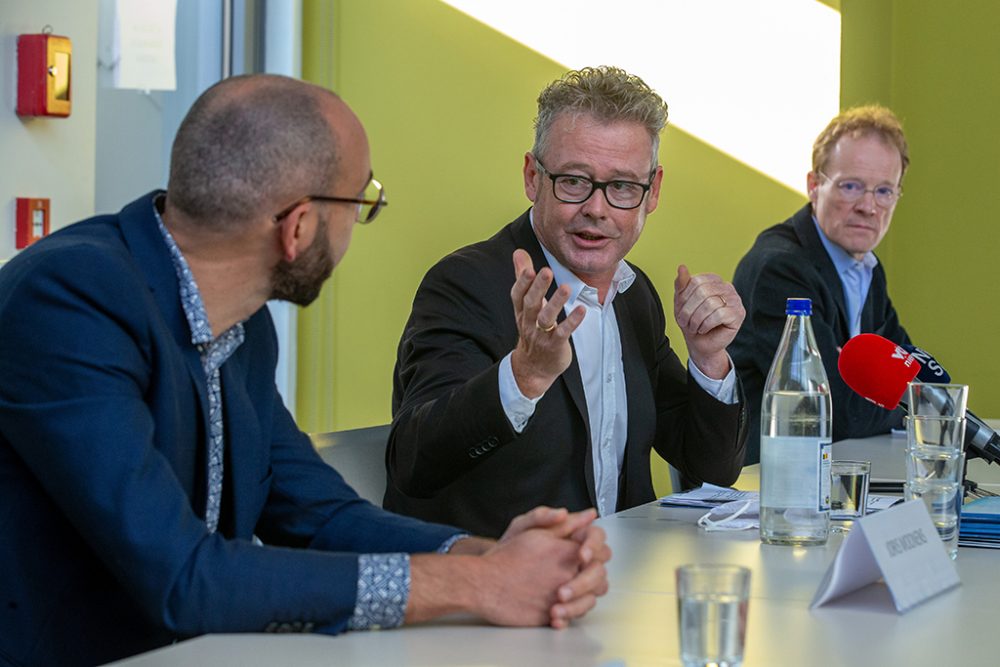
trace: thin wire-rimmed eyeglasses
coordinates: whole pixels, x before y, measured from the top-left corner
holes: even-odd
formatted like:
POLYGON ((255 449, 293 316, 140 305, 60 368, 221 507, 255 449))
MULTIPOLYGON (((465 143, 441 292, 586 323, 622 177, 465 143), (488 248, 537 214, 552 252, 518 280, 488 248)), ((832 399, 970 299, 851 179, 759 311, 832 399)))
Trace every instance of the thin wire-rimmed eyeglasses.
POLYGON ((859 200, 866 194, 870 192, 873 194, 876 204, 883 208, 891 208, 903 194, 902 189, 898 189, 890 185, 880 185, 873 188, 867 188, 864 182, 857 179, 843 179, 836 182, 822 171, 817 170, 818 175, 834 184, 841 198, 849 202, 854 202, 859 200))
POLYGON ((324 195, 306 195, 282 210, 273 216, 273 221, 278 222, 287 216, 298 206, 311 201, 358 204, 356 221, 361 224, 367 224, 373 221, 382 209, 388 204, 386 199, 385 190, 382 184, 371 175, 370 179, 363 196, 358 198, 328 196, 324 195))
POLYGON ((552 182, 553 194, 560 202, 576 204, 585 202, 590 198, 595 190, 601 190, 608 204, 616 209, 629 210, 639 207, 652 184, 652 173, 650 177, 650 183, 645 184, 626 180, 614 180, 606 182, 595 181, 589 178, 574 174, 556 174, 551 172, 535 157, 535 162, 539 169, 548 175, 552 182))

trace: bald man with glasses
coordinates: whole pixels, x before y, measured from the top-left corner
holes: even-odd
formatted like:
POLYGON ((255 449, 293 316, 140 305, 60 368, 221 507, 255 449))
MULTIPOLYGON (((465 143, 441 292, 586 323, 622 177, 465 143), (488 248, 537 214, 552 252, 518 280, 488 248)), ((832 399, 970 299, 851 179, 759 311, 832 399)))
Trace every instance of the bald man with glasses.
POLYGON ((791 218, 762 232, 737 267, 733 280, 748 312, 748 325, 742 328, 729 350, 748 394, 751 422, 746 463, 759 462, 760 414, 763 387, 785 323, 785 300, 789 297, 811 298, 813 328, 831 386, 833 399, 833 440, 862 437, 886 432, 901 425, 902 411, 887 411, 869 403, 844 384, 837 369, 838 353, 847 340, 860 333, 876 333, 902 345, 911 343, 888 296, 885 271, 873 252, 888 230, 897 202, 902 195, 902 181, 910 160, 902 125, 888 108, 871 105, 848 109, 834 118, 818 137, 813 147, 812 168, 807 177, 808 203, 791 218))
POLYGON ((422 282, 400 342, 394 379, 393 424, 387 455, 389 483, 384 507, 425 519, 448 522, 492 536, 524 508, 545 504, 580 510, 594 506, 602 516, 655 499, 649 462, 652 449, 694 482, 733 483, 742 467, 746 417, 737 380, 725 350, 745 316, 734 287, 712 274, 693 275, 680 266, 674 288, 674 313, 687 345, 690 360, 685 370, 664 334, 666 319, 660 299, 646 274, 623 259, 640 237, 647 215, 656 209, 664 170, 657 162, 659 134, 668 119, 665 102, 641 80, 617 68, 603 67, 570 72, 540 93, 534 148, 524 156, 524 188, 532 208, 488 240, 453 252, 431 269, 422 282))

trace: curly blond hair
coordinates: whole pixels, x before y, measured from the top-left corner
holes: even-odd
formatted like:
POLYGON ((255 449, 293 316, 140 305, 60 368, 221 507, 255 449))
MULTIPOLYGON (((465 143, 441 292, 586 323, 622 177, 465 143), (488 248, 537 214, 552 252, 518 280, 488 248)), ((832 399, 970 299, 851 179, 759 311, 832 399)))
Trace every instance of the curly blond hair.
POLYGON ((846 136, 857 138, 868 136, 876 136, 898 151, 902 163, 901 182, 909 164, 908 147, 901 123, 892 111, 880 105, 865 105, 847 109, 835 117, 819 135, 813 145, 812 160, 813 173, 824 170, 830 158, 830 155, 840 139, 846 136))

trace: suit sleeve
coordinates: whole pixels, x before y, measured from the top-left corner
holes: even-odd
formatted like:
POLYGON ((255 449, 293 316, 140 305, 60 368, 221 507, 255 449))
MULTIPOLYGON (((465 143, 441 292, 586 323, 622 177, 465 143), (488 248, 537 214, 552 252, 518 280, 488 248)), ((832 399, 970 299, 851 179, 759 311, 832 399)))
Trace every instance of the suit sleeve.
POLYGON ((269 496, 256 531, 266 542, 327 551, 357 553, 434 552, 449 538, 461 531, 453 527, 429 523, 388 512, 359 497, 347 484, 339 473, 323 461, 307 437, 298 429, 279 397, 275 392, 275 420, 270 457, 272 474, 269 496))
MULTIPOLYGON (((841 378, 837 365, 841 346, 847 341, 839 341, 834 329, 839 310, 834 295, 807 263, 789 253, 774 253, 762 266, 753 286, 751 300, 754 305, 748 322, 743 324, 753 330, 755 347, 753 358, 762 377, 766 378, 785 325, 785 310, 786 298, 791 295, 811 298, 813 310, 811 323, 831 388, 833 411, 833 432, 835 440, 863 437, 883 433, 901 425, 902 411, 889 411, 870 403, 847 386, 841 378)), ((885 323, 875 332, 897 342, 910 342, 887 298, 885 312, 874 314, 885 323)), ((873 281, 871 289, 884 288, 884 284, 873 281)))
MULTIPOLYGON (((167 419, 191 419, 191 415, 154 415, 147 401, 161 373, 177 373, 177 367, 154 367, 153 359, 163 359, 162 341, 151 334, 154 305, 126 257, 80 248, 8 267, 0 310, 0 432, 38 481, 53 506, 150 619, 180 635, 261 630, 274 621, 302 621, 332 633, 343 630, 356 605, 357 553, 267 546, 208 533, 203 520, 197 516, 170 460, 153 443, 158 429, 170 428, 167 419)), ((286 519, 302 539, 319 523, 312 541, 322 548, 388 547, 377 540, 342 536, 341 531, 379 532, 378 526, 362 529, 368 519, 379 521, 382 514, 357 502, 334 473, 319 477, 333 483, 324 504, 316 487, 303 495, 289 490, 286 485, 310 479, 316 467, 287 415, 276 420, 273 473, 284 510, 268 513, 265 529, 286 519), (294 502, 311 506, 318 514, 292 522, 287 507, 294 502)))
POLYGON ((657 427, 654 449, 683 475, 687 483, 696 485, 704 482, 725 486, 733 484, 741 472, 745 456, 746 440, 746 403, 740 386, 737 381, 738 402, 734 404, 723 403, 706 392, 684 368, 664 333, 666 322, 661 302, 648 278, 643 275, 643 279, 653 295, 654 313, 652 334, 657 342, 655 349, 657 427))
MULTIPOLYGON (((517 436, 504 412, 499 395, 498 367, 502 358, 514 348, 517 340, 509 291, 513 281, 513 270, 483 270, 474 260, 453 254, 430 270, 415 295, 412 312, 400 342, 394 380, 393 421, 387 453, 387 465, 390 482, 407 495, 425 498, 489 458, 489 453, 513 441, 517 436), (509 281, 500 278, 510 272, 509 281)), ((493 261, 481 256, 483 262, 493 261)))

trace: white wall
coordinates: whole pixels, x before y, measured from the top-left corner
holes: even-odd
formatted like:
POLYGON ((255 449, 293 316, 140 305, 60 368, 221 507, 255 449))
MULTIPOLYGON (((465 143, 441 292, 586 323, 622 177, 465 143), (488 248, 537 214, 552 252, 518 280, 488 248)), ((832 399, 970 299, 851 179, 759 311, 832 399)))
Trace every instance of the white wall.
MULTIPOLYGON (((95 168, 95 205, 99 212, 116 212, 136 198, 153 189, 167 187, 170 149, 176 130, 191 104, 208 87, 221 78, 221 0, 178 0, 175 38, 177 90, 148 92, 112 88, 110 72, 100 78, 97 90, 97 142, 95 168)), ((107 44, 111 39, 114 11, 114 0, 99 0, 100 12, 99 44, 107 44)))
POLYGON ((14 253, 14 201, 16 197, 46 197, 50 198, 53 230, 95 213, 94 169, 96 137, 96 79, 98 0, 0 0, 0 259, 9 259, 14 253), (20 118, 15 114, 17 81, 16 64, 16 40, 18 34, 40 33, 45 25, 51 25, 54 34, 70 37, 73 46, 72 87, 72 112, 68 118, 20 118))
MULTIPOLYGON (((176 37, 177 90, 146 93, 134 90, 118 90, 100 84, 97 91, 96 209, 100 212, 115 212, 134 199, 155 188, 165 188, 167 184, 170 152, 174 136, 189 107, 202 92, 222 77, 222 0, 177 0, 176 37)), ((298 76, 300 69, 301 0, 268 0, 266 5, 267 29, 265 63, 267 71, 298 76)), ((271 302, 270 306, 279 340, 279 360, 276 376, 277 386, 289 409, 295 411, 297 308, 287 303, 271 302)), ((102 44, 113 27, 114 0, 99 0, 102 44)), ((233 69, 234 75, 245 71, 243 31, 238 29, 235 44, 238 52, 233 69)), ((234 6, 237 23, 245 17, 247 0, 241 0, 234 6)))
POLYGON ((101 213, 114 213, 144 193, 157 188, 165 188, 168 156, 162 140, 164 94, 158 92, 144 93, 137 91, 98 87, 97 92, 98 106, 97 123, 97 140, 95 170, 95 209, 101 213))
MULTIPOLYGON (((99 37, 111 27, 112 0, 0 0, 0 191, 0 262, 14 255, 14 199, 19 196, 51 198, 53 230, 98 213, 115 212, 150 189, 166 187, 170 147, 180 121, 199 94, 221 78, 222 0, 177 0, 177 25, 176 42, 177 90, 147 93, 99 86, 99 37), (71 117, 22 119, 16 116, 16 35, 41 32, 45 25, 51 25, 54 33, 71 38, 73 45, 73 108, 71 117)), ((267 70, 298 76, 300 63, 301 0, 268 0, 267 70)), ((294 414, 296 310, 287 304, 272 304, 281 350, 277 379, 278 387, 294 414)))

